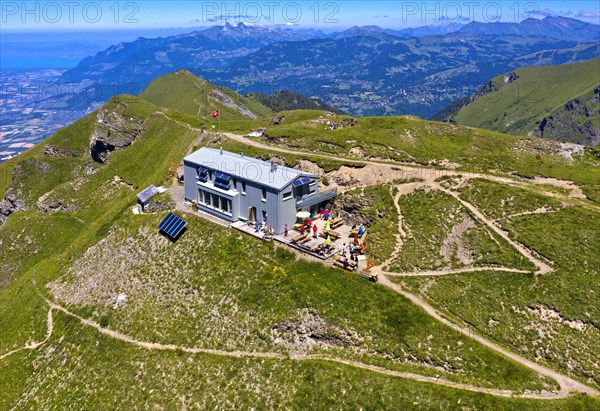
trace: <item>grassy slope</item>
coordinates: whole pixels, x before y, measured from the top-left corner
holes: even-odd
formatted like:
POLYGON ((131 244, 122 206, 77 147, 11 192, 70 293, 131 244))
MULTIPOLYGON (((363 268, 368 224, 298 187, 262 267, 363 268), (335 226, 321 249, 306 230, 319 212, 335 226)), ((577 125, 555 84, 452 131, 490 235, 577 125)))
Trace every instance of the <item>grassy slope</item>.
POLYGON ((499 398, 395 378, 384 377, 370 372, 316 361, 307 362, 222 358, 201 354, 192 355, 174 351, 152 352, 113 340, 81 326, 71 319, 60 314, 55 314, 57 337, 51 340, 53 352, 37 351, 20 353, 0 363, 0 392, 0 408, 39 409, 60 409, 68 407, 79 409, 183 409, 213 409, 217 408, 242 409, 260 405, 260 409, 353 409, 357 408, 438 410, 458 408, 500 410, 590 410, 598 407, 598 401, 588 397, 580 396, 558 401, 542 401, 499 398), (64 334, 70 337, 61 339, 64 334))
POLYGON ((565 103, 578 97, 587 95, 591 96, 592 91, 600 85, 600 57, 591 60, 579 63, 545 67, 527 67, 516 70, 519 78, 511 84, 504 84, 504 74, 494 78, 492 82, 500 91, 482 96, 461 109, 456 116, 457 123, 476 127, 480 127, 505 133, 526 135, 536 127, 536 121, 540 121, 555 111, 563 107, 565 103))
MULTIPOLYGON (((329 154, 340 157, 359 158, 369 157, 386 159, 392 161, 410 161, 425 165, 438 163, 445 159, 458 163, 464 172, 488 171, 512 173, 527 177, 540 175, 570 180, 583 185, 597 185, 600 180, 600 153, 591 149, 571 163, 558 155, 559 143, 534 137, 509 136, 485 130, 423 120, 409 116, 397 117, 370 117, 357 119, 356 125, 326 132, 324 122, 330 118, 318 111, 280 112, 286 119, 279 125, 273 126, 270 119, 239 122, 224 122, 221 129, 244 133, 259 126, 267 128, 267 136, 259 139, 270 144, 276 144, 316 153, 329 154), (353 148, 362 150, 363 156, 350 153, 353 148), (542 168, 537 158, 540 154, 545 162, 542 168)), ((339 124, 349 116, 337 116, 331 119, 339 124)))
POLYGON ((140 97, 169 111, 177 111, 197 118, 197 126, 201 123, 210 122, 217 123, 210 114, 216 110, 221 110, 221 121, 242 120, 247 118, 238 111, 223 104, 208 95, 213 90, 217 90, 231 98, 235 103, 248 109, 258 116, 270 115, 271 110, 259 103, 244 97, 228 89, 214 85, 195 76, 187 70, 182 70, 174 73, 162 76, 152 82, 145 91, 141 93, 140 97))
MULTIPOLYGON (((69 181, 74 175, 61 173, 65 178, 55 178, 52 169, 60 173, 61 167, 51 168, 48 185, 35 185, 29 193, 29 202, 51 190, 57 198, 70 196, 82 209, 74 213, 45 215, 34 212, 20 212, 11 216, 8 223, 0 228, 2 259, 13 246, 22 244, 28 236, 37 246, 23 249, 20 254, 10 257, 10 261, 18 265, 15 273, 0 292, 0 316, 3 333, 0 342, 3 352, 32 340, 39 340, 44 334, 45 307, 32 285, 34 279, 39 287, 61 275, 91 246, 107 236, 111 225, 130 225, 123 215, 129 205, 133 204, 135 191, 127 185, 111 183, 116 175, 137 188, 151 183, 160 184, 167 179, 169 166, 180 161, 190 143, 196 138, 196 134, 170 120, 169 116, 152 115, 158 108, 135 97, 120 96, 129 104, 146 115, 146 132, 131 147, 112 154, 108 165, 99 167, 101 171, 91 176, 83 176, 82 184, 75 186, 69 181), (66 243, 44 240, 44 230, 31 230, 34 225, 50 228, 46 235, 56 232, 67 233, 70 228, 74 233, 65 235, 73 241, 66 243), (81 224, 79 229, 73 218, 81 224)), ((294 292, 292 300, 301 308, 306 301, 320 305, 333 295, 342 299, 341 289, 353 290, 358 287, 366 292, 362 297, 367 300, 359 307, 350 302, 341 308, 323 306, 324 317, 334 321, 340 313, 339 309, 361 310, 363 306, 372 306, 370 313, 374 315, 379 312, 377 333, 383 336, 404 335, 404 342, 413 347, 418 346, 419 340, 430 335, 411 334, 402 327, 409 322, 428 321, 425 316, 401 299, 394 299, 394 303, 403 308, 396 312, 384 311, 374 294, 372 286, 337 272, 332 277, 325 268, 303 264, 290 266, 287 279, 308 277, 300 289, 293 283, 282 288, 288 293, 294 292), (312 284, 325 281, 316 294, 312 284), (323 297, 312 300, 314 294, 323 297)), ((333 152, 348 150, 356 144, 364 144, 365 149, 380 152, 390 151, 384 143, 397 124, 399 133, 411 132, 406 123, 415 125, 415 130, 423 141, 419 157, 425 161, 428 153, 440 154, 443 145, 436 142, 432 135, 439 136, 438 124, 421 122, 408 118, 394 119, 361 119, 356 129, 347 131, 351 137, 364 133, 365 141, 349 142, 343 133, 334 134, 339 144, 333 148, 329 145, 317 145, 333 152), (365 133, 365 126, 382 127, 376 132, 365 133)), ((520 384, 531 385, 529 371, 510 363, 475 345, 473 356, 480 355, 482 382, 486 379, 500 385, 520 384)), ((268 271, 252 272, 260 276, 245 295, 244 303, 267 308, 272 299, 265 300, 264 288, 271 289, 270 296, 280 292, 280 283, 269 280, 268 271)), ((79 377, 91 371, 83 367, 75 365, 77 382, 67 388, 61 386, 62 399, 55 397, 46 390, 47 395, 57 401, 91 400, 109 401, 101 391, 93 392, 85 399, 79 397, 80 390, 85 390, 85 381, 79 377)), ((61 138, 56 136, 47 141, 60 145, 63 140, 66 147, 85 148, 89 137, 80 130, 88 130, 89 125, 79 124, 64 130, 61 138)), ((36 379, 27 366, 10 366, 3 369, 1 381, 19 380, 23 384, 36 379)), ((10 175, 16 163, 37 157, 36 161, 40 161, 41 145, 0 167, 3 174, 10 175)), ((147 400, 148 394, 141 388, 120 393, 136 400, 147 400)), ((438 393, 431 401, 431 408, 445 403, 444 390, 434 386, 433 391, 438 393)), ((305 122, 317 113, 286 113, 287 118, 305 122)), ((94 375, 111 375, 107 368, 111 362, 100 361, 94 375)), ((445 351, 439 346, 435 355, 427 354, 434 361, 443 361, 445 351)), ((472 142, 468 137, 464 142, 461 137, 454 148, 456 153, 472 142)), ((402 353, 396 342, 380 342, 397 353, 402 353)), ((490 399, 488 404, 496 403, 507 408, 510 400, 490 399)), ((353 326, 366 331, 366 320, 361 318, 353 326)), ((287 303, 279 303, 278 309, 286 305, 291 296, 284 293, 278 297, 287 303)), ((64 336, 70 342, 72 328, 62 334, 59 328, 57 337, 64 336)), ((81 352, 85 346, 82 339, 71 350, 81 352)), ((178 326, 171 326, 167 318, 164 328, 176 333, 178 326)), ((286 266, 286 256, 278 256, 274 261, 286 266)), ((34 353, 21 356, 47 355, 43 348, 34 353)), ((321 372, 332 367, 317 363, 316 368, 321 372)), ((314 142, 308 136, 305 147, 310 149, 314 142)), ((324 396, 331 395, 326 384, 322 391, 324 396)), ((343 368, 343 373, 357 374, 357 371, 343 368)), ((243 126, 260 123, 266 119, 254 122, 244 122, 243 126)), ((91 159, 85 157, 78 160, 83 165, 91 159)), ((74 161, 69 159, 54 159, 58 163, 74 161)), ((12 359, 6 359, 0 365, 13 364, 12 359)), ((330 133, 322 133, 326 142, 331 137, 330 133)), ((459 396, 466 399, 472 395, 461 392, 459 396)), ((540 406, 547 403, 531 402, 531 406, 540 406)), ((501 141, 515 141, 509 137, 502 137, 501 141)), ((234 241, 231 247, 234 252, 238 243, 234 241)), ((295 130, 285 126, 279 131, 295 130)), ((252 372, 250 368, 234 373, 252 372)), ((350 310, 341 317, 351 317, 350 310)), ((74 326, 77 330, 74 334, 79 334, 82 328, 74 326)), ((407 386, 418 386, 410 382, 405 382, 407 386)), ((64 378, 60 371, 55 378, 64 378)), ((370 399, 370 405, 380 403, 370 399)), ((391 384, 390 379, 384 378, 386 384, 391 384)), ((300 127, 311 126, 305 124, 295 125, 300 127)), ((208 225, 207 230, 212 233, 212 227, 208 225)), ((148 227, 155 227, 155 220, 148 227)), ((114 325, 119 318, 112 318, 114 325)), ((493 147, 499 141, 492 141, 493 147)), ((441 137, 445 142, 449 137, 441 137)))
MULTIPOLYGON (((72 213, 43 214, 32 211, 14 213, 0 230, 0 252, 3 264, 7 264, 11 279, 2 281, 3 288, 0 292, 0 324, 4 332, 0 341, 3 351, 22 345, 33 337, 41 335, 39 324, 45 314, 31 287, 31 280, 36 279, 41 283, 62 271, 91 245, 107 234, 112 221, 129 205, 134 203, 134 191, 125 184, 113 184, 116 175, 137 187, 144 187, 152 183, 160 184, 167 179, 169 166, 178 163, 185 148, 197 136, 185 128, 171 122, 163 116, 149 116, 146 121, 147 130, 129 149, 112 154, 109 166, 94 165, 101 169, 95 175, 78 177, 78 185, 65 178, 57 178, 54 174, 66 176, 62 167, 51 167, 45 180, 47 184, 36 184, 37 174, 20 173, 17 184, 37 189, 28 191, 27 203, 35 204, 35 198, 47 193, 82 207, 79 211, 72 213)), ((72 126, 46 141, 58 146, 66 132, 72 141, 82 144, 89 139, 89 135, 80 134, 79 126, 72 126)), ((141 113, 153 112, 156 108, 141 99, 129 96, 114 97, 108 104, 116 104, 117 100, 126 101, 129 106, 141 113)), ((48 160, 40 155, 42 147, 38 145, 39 154, 32 150, 0 166, 10 169, 15 167, 15 163, 36 161, 43 164, 48 160)), ((70 158, 49 159, 58 164, 73 162, 70 158)), ((91 162, 89 155, 76 160, 82 163, 91 162)))
POLYGON ((419 309, 387 289, 375 286, 343 271, 297 260, 289 252, 190 216, 187 233, 174 245, 157 233, 155 227, 163 215, 121 218, 113 226, 116 232, 100 245, 88 251, 83 259, 75 263, 64 278, 52 285, 54 292, 79 313, 95 321, 104 316, 110 327, 142 340, 218 349, 293 352, 298 349, 277 343, 272 328, 281 321, 297 321, 306 309, 338 329, 329 335, 353 335, 351 344, 339 346, 326 344, 304 349, 358 360, 400 370, 406 370, 497 387, 539 387, 540 383, 534 374, 492 353, 431 319, 419 309), (125 308, 116 311, 107 303, 117 292, 126 292, 129 302, 125 308), (111 255, 111 261, 106 261, 105 255, 111 255))
POLYGON ((298 165, 301 160, 307 160, 315 163, 326 172, 330 172, 338 169, 342 166, 355 167, 360 168, 364 166, 363 164, 358 164, 354 162, 346 162, 324 158, 307 155, 298 155, 283 153, 277 151, 264 149, 246 145, 240 142, 228 139, 226 140, 216 139, 213 141, 208 140, 205 145, 216 148, 222 148, 227 151, 238 153, 244 150, 244 155, 256 158, 260 158, 266 161, 273 157, 277 157, 283 159, 288 167, 294 167, 298 165))
MULTIPOLYGON (((394 367, 411 367, 429 375, 428 367, 403 365, 402 361, 409 358, 432 365, 453 364, 451 368, 464 369, 465 375, 449 373, 448 377, 477 383, 515 388, 540 386, 539 379, 528 370, 502 358, 438 324, 402 298, 347 274, 318 265, 294 262, 287 253, 274 252, 263 269, 224 257, 240 252, 241 245, 249 258, 258 258, 272 252, 262 243, 225 232, 201 220, 192 220, 192 227, 184 238, 198 245, 200 239, 215 236, 220 241, 230 238, 212 254, 209 248, 198 250, 200 258, 191 262, 210 262, 213 255, 224 254, 198 271, 184 265, 182 272, 195 274, 197 281, 208 281, 205 271, 229 273, 226 277, 217 276, 211 281, 241 280, 244 285, 238 296, 242 308, 260 322, 239 345, 265 347, 264 339, 275 321, 294 318, 298 310, 314 306, 323 317, 341 327, 348 327, 374 339, 375 343, 364 347, 385 352, 398 362, 394 367), (449 341, 461 349, 463 360, 455 360, 456 351, 446 348, 449 341), (433 335, 433 342, 427 343, 429 335, 433 335)), ((107 197, 105 187, 112 187, 115 175, 135 187, 162 183, 168 176, 168 167, 179 160, 196 135, 161 115, 151 115, 155 108, 138 98, 126 97, 127 105, 137 105, 147 115, 144 134, 129 148, 111 154, 108 164, 95 174, 85 177, 75 189, 69 181, 49 179, 53 183, 45 188, 60 196, 71 196, 81 209, 74 213, 43 214, 24 212, 15 213, 0 230, 3 257, 28 236, 36 246, 19 250, 10 260, 22 264, 0 292, 0 315, 3 331, 0 343, 3 352, 43 337, 46 306, 37 294, 33 279, 41 290, 45 284, 64 274, 91 246, 107 236, 110 226, 133 227, 132 235, 139 231, 141 220, 124 216, 129 205, 133 204, 135 191, 125 184, 117 184, 107 197), (49 241, 45 236, 51 236, 54 229, 66 242, 49 241)), ((130 323, 114 314, 109 319, 110 325, 149 339, 157 337, 145 334, 159 328, 173 341, 194 344, 202 341, 189 325, 191 318, 174 321, 178 317, 151 304, 139 307, 137 320, 130 323), (149 328, 148 321, 157 321, 149 328)), ((46 390, 35 400, 76 401, 75 395, 88 384, 83 377, 91 370, 76 364, 77 383, 61 397, 55 397, 46 390)), ((3 368, 2 380, 18 380, 25 384, 35 378, 25 366, 3 368)), ((85 348, 74 336, 58 329, 56 337, 75 342, 72 349, 79 351, 85 348)), ((74 145, 82 144, 88 136, 79 134, 76 127, 67 132, 74 145)), ((355 354, 367 361, 388 365, 388 361, 371 354, 355 354)), ((226 282, 221 287, 222 297, 216 301, 228 301, 233 285, 226 282)), ((152 269, 128 271, 140 278, 151 279, 152 269)), ((97 364, 96 375, 109 375, 109 362, 97 364)), ((141 387, 138 392, 129 390, 120 394, 145 399, 147 394, 141 387)), ((154 232, 159 215, 142 224, 154 232)), ((164 268, 159 255, 145 264, 158 264, 161 272, 164 268)), ((177 287, 184 290, 190 285, 186 275, 177 287)), ((104 398, 100 391, 90 393, 91 401, 104 398)), ((444 370, 435 368, 434 374, 445 375, 444 370)), ((318 368, 327 369, 331 366, 316 364, 318 368)), ((56 378, 66 377, 57 372, 56 378)), ((38 351, 44 353, 48 345, 38 351)), ((2 361, 11 364, 12 359, 2 361)))
POLYGON ((391 271, 436 270, 450 267, 455 268, 465 266, 459 262, 459 253, 465 253, 473 262, 468 265, 481 266, 503 266, 522 269, 531 269, 535 268, 529 261, 515 250, 504 240, 479 223, 471 219, 465 209, 450 195, 437 191, 418 190, 414 193, 400 198, 399 203, 404 219, 403 223, 408 234, 405 244, 390 268, 391 271), (444 259, 441 250, 444 242, 453 228, 465 220, 473 221, 473 227, 468 229, 462 237, 463 247, 459 248, 455 246, 451 251, 448 259, 444 259))
POLYGON ((550 258, 554 263, 556 271, 550 274, 534 277, 513 274, 483 273, 464 274, 432 279, 401 279, 397 280, 417 291, 427 283, 422 292, 447 311, 471 324, 482 332, 531 357, 555 367, 570 370, 577 377, 600 384, 600 378, 596 361, 600 354, 597 342, 600 338, 600 305, 597 297, 600 293, 600 261, 598 251, 600 247, 600 230, 598 224, 598 212, 578 206, 563 207, 556 200, 525 189, 501 185, 480 179, 462 191, 461 196, 474 204, 492 218, 497 218, 513 237, 543 256, 550 258), (554 211, 547 214, 514 216, 508 215, 535 210, 541 207, 554 211))

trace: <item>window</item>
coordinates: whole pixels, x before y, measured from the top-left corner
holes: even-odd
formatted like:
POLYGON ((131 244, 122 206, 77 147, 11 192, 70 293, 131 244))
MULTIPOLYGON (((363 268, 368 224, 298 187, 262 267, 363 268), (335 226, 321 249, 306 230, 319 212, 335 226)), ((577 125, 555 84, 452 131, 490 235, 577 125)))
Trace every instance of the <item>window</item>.
POLYGON ((292 196, 292 192, 290 191, 283 194, 283 199, 284 201, 290 199, 292 196))
POLYGON ((233 178, 232 181, 232 189, 236 190, 237 192, 237 179, 233 178))
POLYGON ((262 201, 265 202, 267 201, 267 192, 266 188, 262 188, 262 201))
POLYGON ((245 195, 246 195, 246 182, 244 181, 242 181, 242 194, 245 195))
POLYGON ((267 212, 264 210, 262 210, 262 216, 263 222, 267 222, 267 212))
POLYGON ((198 200, 198 204, 208 207, 220 212, 231 216, 233 213, 232 200, 201 190, 199 190, 198 200))

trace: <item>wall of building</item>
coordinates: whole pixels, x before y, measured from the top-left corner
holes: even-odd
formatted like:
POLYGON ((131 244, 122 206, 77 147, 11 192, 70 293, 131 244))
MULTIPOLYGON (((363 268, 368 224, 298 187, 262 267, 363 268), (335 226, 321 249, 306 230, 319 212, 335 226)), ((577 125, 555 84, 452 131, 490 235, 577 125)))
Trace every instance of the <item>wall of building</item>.
POLYGON ((197 166, 188 163, 184 163, 184 199, 188 201, 197 200, 197 191, 196 186, 197 166))
POLYGON ((291 184, 290 184, 279 193, 278 194, 279 213, 280 219, 279 223, 280 225, 279 229, 280 229, 282 233, 286 223, 290 230, 297 221, 296 214, 297 214, 296 201, 293 190, 291 184), (284 200, 284 193, 292 192, 291 198, 284 200))

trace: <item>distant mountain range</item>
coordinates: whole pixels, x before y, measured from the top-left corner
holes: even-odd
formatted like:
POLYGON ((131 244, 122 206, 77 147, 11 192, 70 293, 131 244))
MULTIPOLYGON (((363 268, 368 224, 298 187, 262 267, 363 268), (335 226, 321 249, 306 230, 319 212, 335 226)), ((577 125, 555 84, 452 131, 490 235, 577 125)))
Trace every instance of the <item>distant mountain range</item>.
POLYGON ((521 68, 513 72, 497 76, 480 89, 477 93, 461 100, 434 117, 434 119, 455 122, 461 124, 510 134, 543 136, 565 142, 571 142, 593 146, 600 145, 600 57, 588 61, 558 66, 541 67, 537 66, 521 68))
POLYGON ((453 23, 448 24, 424 26, 416 28, 409 28, 401 30, 385 29, 375 26, 365 26, 361 27, 355 26, 342 32, 336 32, 321 38, 329 38, 337 40, 350 37, 379 34, 386 34, 403 38, 418 37, 432 35, 442 35, 452 33, 458 31, 465 26, 464 24, 453 23))
POLYGON ((457 99, 471 94, 481 85, 496 75, 527 65, 554 65, 591 59, 599 54, 598 41, 589 42, 599 30, 599 26, 564 18, 547 18, 533 22, 529 19, 514 25, 499 23, 436 26, 398 31, 383 29, 376 26, 355 27, 340 33, 325 34, 319 31, 296 31, 287 29, 227 24, 183 35, 152 39, 141 38, 133 42, 119 44, 84 60, 75 68, 64 73, 62 81, 79 85, 80 93, 52 99, 48 104, 61 107, 84 108, 89 105, 89 94, 99 96, 98 100, 105 101, 113 95, 123 93, 138 93, 158 76, 183 69, 243 93, 254 92, 267 95, 277 90, 285 89, 318 98, 344 111, 360 115, 381 115, 411 113, 424 117, 432 116, 457 99), (455 33, 406 38, 411 36, 457 29, 455 33))
POLYGON ((562 17, 553 17, 549 16, 542 20, 530 18, 526 19, 519 23, 488 23, 472 22, 461 28, 458 32, 467 34, 488 35, 507 35, 530 36, 542 36, 571 41, 588 42, 600 40, 600 26, 591 24, 574 19, 562 17))

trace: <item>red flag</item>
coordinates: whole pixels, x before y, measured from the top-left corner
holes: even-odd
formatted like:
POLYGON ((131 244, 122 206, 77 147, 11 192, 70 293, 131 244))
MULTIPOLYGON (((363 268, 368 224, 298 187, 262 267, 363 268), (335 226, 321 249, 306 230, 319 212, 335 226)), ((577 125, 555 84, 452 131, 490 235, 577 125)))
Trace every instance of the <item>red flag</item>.
POLYGON ((220 116, 220 111, 218 110, 214 111, 212 114, 213 118, 216 118, 220 116))

